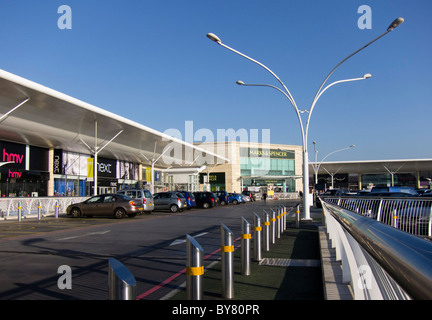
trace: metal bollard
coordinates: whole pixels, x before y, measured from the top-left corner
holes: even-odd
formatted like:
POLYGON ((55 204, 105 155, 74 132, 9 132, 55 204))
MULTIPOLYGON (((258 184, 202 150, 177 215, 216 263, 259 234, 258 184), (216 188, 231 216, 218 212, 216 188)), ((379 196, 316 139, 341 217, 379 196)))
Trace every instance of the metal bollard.
POLYGON ((264 223, 263 234, 264 242, 263 240, 264 245, 264 249, 265 251, 269 251, 270 243, 270 215, 264 209, 264 218, 263 216, 264 223))
POLYGON ((21 221, 22 219, 22 204, 20 200, 18 203, 18 221, 21 221))
POLYGON ((241 271, 242 275, 250 275, 250 248, 251 230, 251 226, 249 222, 243 217, 242 218, 242 224, 241 245, 241 271))
POLYGON ((223 224, 221 224, 221 245, 222 279, 222 297, 225 299, 232 299, 234 296, 233 274, 234 274, 233 262, 234 252, 233 237, 233 233, 223 224))
POLYGON ((276 217, 275 212, 272 208, 271 210, 272 210, 270 222, 271 222, 270 227, 271 235, 270 233, 271 244, 275 244, 276 240, 276 217))
POLYGON ((37 209, 38 215, 38 220, 41 220, 41 203, 39 200, 38 203, 37 209))
POLYGON ((58 218, 59 210, 59 203, 57 199, 55 207, 55 217, 58 218))
POLYGON ((298 204, 296 208, 296 228, 299 228, 300 226, 300 205, 298 204))
POLYGON ((134 277, 130 272, 124 265, 114 258, 110 258, 108 262, 109 266, 108 271, 108 290, 109 300, 136 300, 136 281, 134 277))
POLYGON ((276 238, 278 238, 279 239, 281 235, 281 212, 280 207, 277 207, 276 220, 276 238))
POLYGON ((283 206, 283 217, 284 215, 283 224, 283 231, 286 231, 287 227, 286 225, 287 219, 287 217, 286 206, 283 206))
POLYGON ((261 223, 261 219, 255 212, 254 214, 254 235, 253 239, 254 253, 254 260, 258 262, 262 260, 261 232, 262 230, 261 223))
POLYGON ((186 235, 187 253, 186 279, 187 297, 188 300, 202 300, 203 296, 202 295, 203 290, 202 281, 202 275, 204 274, 203 257, 203 250, 199 243, 195 239, 188 235, 186 235))

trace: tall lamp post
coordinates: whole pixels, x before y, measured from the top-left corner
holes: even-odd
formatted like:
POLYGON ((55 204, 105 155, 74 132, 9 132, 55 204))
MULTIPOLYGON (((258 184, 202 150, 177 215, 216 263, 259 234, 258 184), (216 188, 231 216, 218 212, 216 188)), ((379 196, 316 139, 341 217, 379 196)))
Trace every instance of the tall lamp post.
POLYGON ((300 111, 297 106, 293 97, 285 85, 275 73, 262 63, 224 44, 214 33, 208 33, 206 37, 227 49, 259 65, 269 72, 282 86, 284 90, 281 89, 275 86, 263 84, 246 84, 242 81, 238 81, 237 84, 241 85, 258 86, 264 86, 273 88, 283 93, 293 106, 297 115, 300 125, 302 137, 303 151, 303 192, 304 196, 303 198, 304 220, 310 220, 309 178, 308 157, 307 144, 308 132, 311 115, 317 101, 324 91, 325 91, 332 86, 338 83, 366 79, 371 76, 368 74, 361 78, 342 80, 334 82, 323 89, 325 84, 329 78, 335 71, 339 67, 347 60, 368 46, 392 31, 398 26, 404 22, 404 18, 398 18, 392 22, 385 32, 345 58, 334 67, 326 77, 320 86, 313 100, 310 108, 308 111, 308 116, 306 126, 304 126, 300 115, 300 111))

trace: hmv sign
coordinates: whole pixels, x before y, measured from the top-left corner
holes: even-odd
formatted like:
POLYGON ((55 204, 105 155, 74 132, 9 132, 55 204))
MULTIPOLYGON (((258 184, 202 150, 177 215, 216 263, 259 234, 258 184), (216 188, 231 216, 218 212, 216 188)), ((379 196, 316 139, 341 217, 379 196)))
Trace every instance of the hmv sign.
POLYGON ((10 166, 15 169, 19 169, 26 170, 26 145, 17 144, 0 141, 0 152, 1 162, 13 162, 14 164, 10 166))

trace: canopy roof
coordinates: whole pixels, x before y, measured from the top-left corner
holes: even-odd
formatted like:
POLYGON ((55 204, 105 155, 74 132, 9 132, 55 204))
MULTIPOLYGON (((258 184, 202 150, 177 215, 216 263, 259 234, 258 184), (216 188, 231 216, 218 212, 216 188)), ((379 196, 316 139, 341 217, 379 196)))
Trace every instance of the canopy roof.
POLYGON ((149 164, 153 160, 162 159, 156 163, 160 167, 172 167, 186 160, 195 159, 198 151, 208 159, 208 155, 212 156, 215 162, 222 163, 229 160, 216 154, 170 136, 64 94, 0 69, 0 139, 7 141, 48 148, 62 149, 74 152, 92 154, 96 146, 99 151, 97 156, 133 162, 149 164), (191 150, 195 151, 195 155, 191 154, 191 150), (168 145, 173 148, 165 149, 168 145), (112 138, 113 141, 106 145, 112 138))

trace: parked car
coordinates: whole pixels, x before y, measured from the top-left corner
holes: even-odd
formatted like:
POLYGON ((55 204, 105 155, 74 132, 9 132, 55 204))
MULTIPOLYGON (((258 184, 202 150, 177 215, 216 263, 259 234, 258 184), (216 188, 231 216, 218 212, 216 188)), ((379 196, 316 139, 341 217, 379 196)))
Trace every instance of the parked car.
POLYGON ((250 201, 256 201, 256 197, 254 193, 250 191, 243 191, 242 194, 249 197, 250 199, 250 201))
POLYGON ((229 203, 237 204, 244 203, 245 203, 245 200, 242 195, 235 193, 229 193, 229 203))
POLYGON ((414 196, 418 196, 419 195, 417 191, 413 188, 412 187, 400 186, 395 187, 377 186, 379 187, 374 187, 371 189, 371 193, 384 193, 388 192, 395 193, 408 193, 414 196))
POLYGON ((208 208, 216 206, 219 204, 219 199, 214 193, 210 192, 194 192, 195 197, 197 205, 198 206, 200 206, 204 208, 208 208))
POLYGON ((162 192, 153 194, 154 204, 155 210, 169 210, 173 213, 183 210, 187 208, 187 201, 183 194, 179 192, 172 191, 170 192, 162 192))
POLYGON ((126 189, 118 192, 118 194, 122 194, 127 196, 133 199, 138 199, 142 201, 144 209, 144 213, 146 214, 150 214, 154 209, 154 204, 153 197, 150 191, 145 189, 126 189))
POLYGON ((196 201, 195 197, 193 193, 188 191, 178 191, 183 194, 186 199, 187 205, 187 209, 192 209, 190 208, 196 207, 196 201))
POLYGON ((139 213, 143 212, 144 209, 141 201, 137 199, 133 199, 121 194, 100 194, 92 197, 83 202, 69 205, 66 210, 67 215, 76 218, 84 216, 90 217, 93 216, 113 216, 120 219, 126 216, 130 217, 134 217, 139 213))
POLYGON ((219 202, 221 205, 225 205, 229 203, 228 194, 226 191, 217 191, 213 193, 219 198, 219 202))

